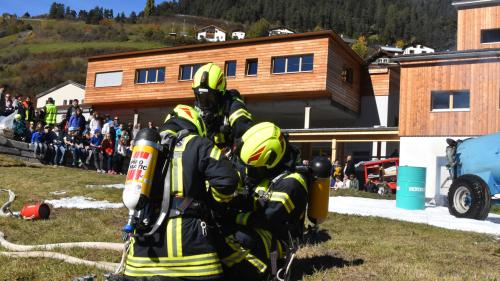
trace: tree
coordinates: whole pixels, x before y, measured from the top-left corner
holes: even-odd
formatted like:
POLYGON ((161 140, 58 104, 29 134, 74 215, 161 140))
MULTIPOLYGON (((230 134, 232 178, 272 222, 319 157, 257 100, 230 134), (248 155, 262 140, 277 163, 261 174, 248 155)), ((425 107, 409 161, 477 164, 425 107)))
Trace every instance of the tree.
POLYGON ((131 13, 129 17, 129 22, 134 24, 137 23, 137 15, 134 11, 132 12, 131 13))
POLYGON ((362 58, 365 59, 368 53, 368 49, 366 39, 366 37, 362 35, 360 36, 359 36, 356 42, 352 45, 352 49, 362 58))
POLYGON ((154 0, 147 0, 146 5, 144 9, 144 17, 148 17, 154 14, 155 4, 154 0))
POLYGON ((27 12, 21 17, 26 18, 30 18, 31 17, 29 13, 30 12, 27 12))
POLYGON ((270 24, 265 18, 261 18, 260 20, 254 23, 249 27, 248 32, 247 34, 249 38, 264 36, 267 36, 270 25, 270 24))

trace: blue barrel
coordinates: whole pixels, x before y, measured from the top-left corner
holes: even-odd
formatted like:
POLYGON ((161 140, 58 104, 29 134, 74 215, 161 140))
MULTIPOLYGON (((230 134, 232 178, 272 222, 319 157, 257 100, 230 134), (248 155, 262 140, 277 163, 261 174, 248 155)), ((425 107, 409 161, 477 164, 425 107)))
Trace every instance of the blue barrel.
POLYGON ((422 167, 403 166, 399 166, 398 169, 397 185, 396 198, 396 207, 398 208, 410 210, 421 210, 425 209, 425 192, 426 172, 426 168, 422 167))

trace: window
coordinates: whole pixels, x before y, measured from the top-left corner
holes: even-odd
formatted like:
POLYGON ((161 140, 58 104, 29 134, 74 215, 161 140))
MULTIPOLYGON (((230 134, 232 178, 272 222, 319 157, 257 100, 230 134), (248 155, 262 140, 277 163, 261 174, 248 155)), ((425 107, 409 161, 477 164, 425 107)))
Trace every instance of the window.
POLYGON ((194 75, 196 72, 203 64, 192 64, 190 65, 184 65, 180 66, 180 79, 178 80, 192 80, 194 75))
POLYGON ((258 59, 247 59, 246 64, 246 72, 245 72, 247 76, 256 76, 258 71, 258 59))
POLYGON ((467 111, 470 107, 470 94, 468 90, 463 90, 459 91, 431 91, 431 111, 467 111))
POLYGON ((228 77, 236 77, 236 61, 226 61, 225 66, 225 76, 228 77))
POLYGON ((345 66, 344 66, 342 70, 341 75, 342 81, 346 82, 350 84, 352 84, 354 80, 354 76, 353 69, 349 67, 345 66))
POLYGON ((500 28, 495 28, 497 29, 493 29, 481 30, 481 43, 500 43, 500 28))
POLYGON ((120 86, 122 85, 123 73, 122 71, 113 71, 115 72, 96 73, 95 86, 96 87, 103 87, 120 86))
POLYGON ((149 69, 142 69, 136 70, 136 83, 138 84, 159 83, 163 83, 165 80, 165 68, 151 68, 149 69))
POLYGON ((275 74, 286 73, 307 72, 313 70, 313 55, 298 55, 300 56, 276 57, 272 59, 272 73, 275 74))

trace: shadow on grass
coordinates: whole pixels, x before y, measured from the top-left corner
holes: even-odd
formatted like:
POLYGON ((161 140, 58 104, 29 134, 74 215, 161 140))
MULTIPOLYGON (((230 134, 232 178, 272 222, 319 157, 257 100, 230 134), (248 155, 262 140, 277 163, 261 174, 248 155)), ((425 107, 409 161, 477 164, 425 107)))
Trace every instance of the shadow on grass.
POLYGON ((363 259, 346 260, 342 258, 329 255, 323 255, 321 256, 317 256, 305 258, 301 258, 295 261, 292 271, 292 276, 291 280, 302 280, 303 276, 311 275, 318 271, 322 271, 331 268, 340 268, 363 265, 364 261, 363 259))
POLYGON ((323 230, 315 231, 310 231, 304 235, 304 242, 307 244, 316 244, 325 242, 330 240, 331 239, 331 235, 326 230, 322 229, 323 230))

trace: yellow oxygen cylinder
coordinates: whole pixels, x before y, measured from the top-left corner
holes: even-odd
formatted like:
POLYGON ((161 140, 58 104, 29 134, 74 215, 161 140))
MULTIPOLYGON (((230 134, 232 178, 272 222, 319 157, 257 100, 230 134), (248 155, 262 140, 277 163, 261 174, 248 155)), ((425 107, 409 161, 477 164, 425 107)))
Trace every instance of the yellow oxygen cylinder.
POLYGON ((330 184, 331 162, 325 157, 316 157, 310 162, 309 167, 312 171, 313 176, 313 180, 309 188, 308 197, 308 208, 307 215, 309 220, 316 225, 325 221, 328 214, 329 194, 330 184))
POLYGON ((132 218, 136 212, 142 210, 150 197, 153 181, 156 173, 159 154, 162 148, 158 143, 160 136, 155 130, 147 128, 138 132, 134 142, 134 146, 126 179, 125 186, 122 196, 124 204, 129 210, 129 221, 123 229, 127 232, 133 232, 132 218))

